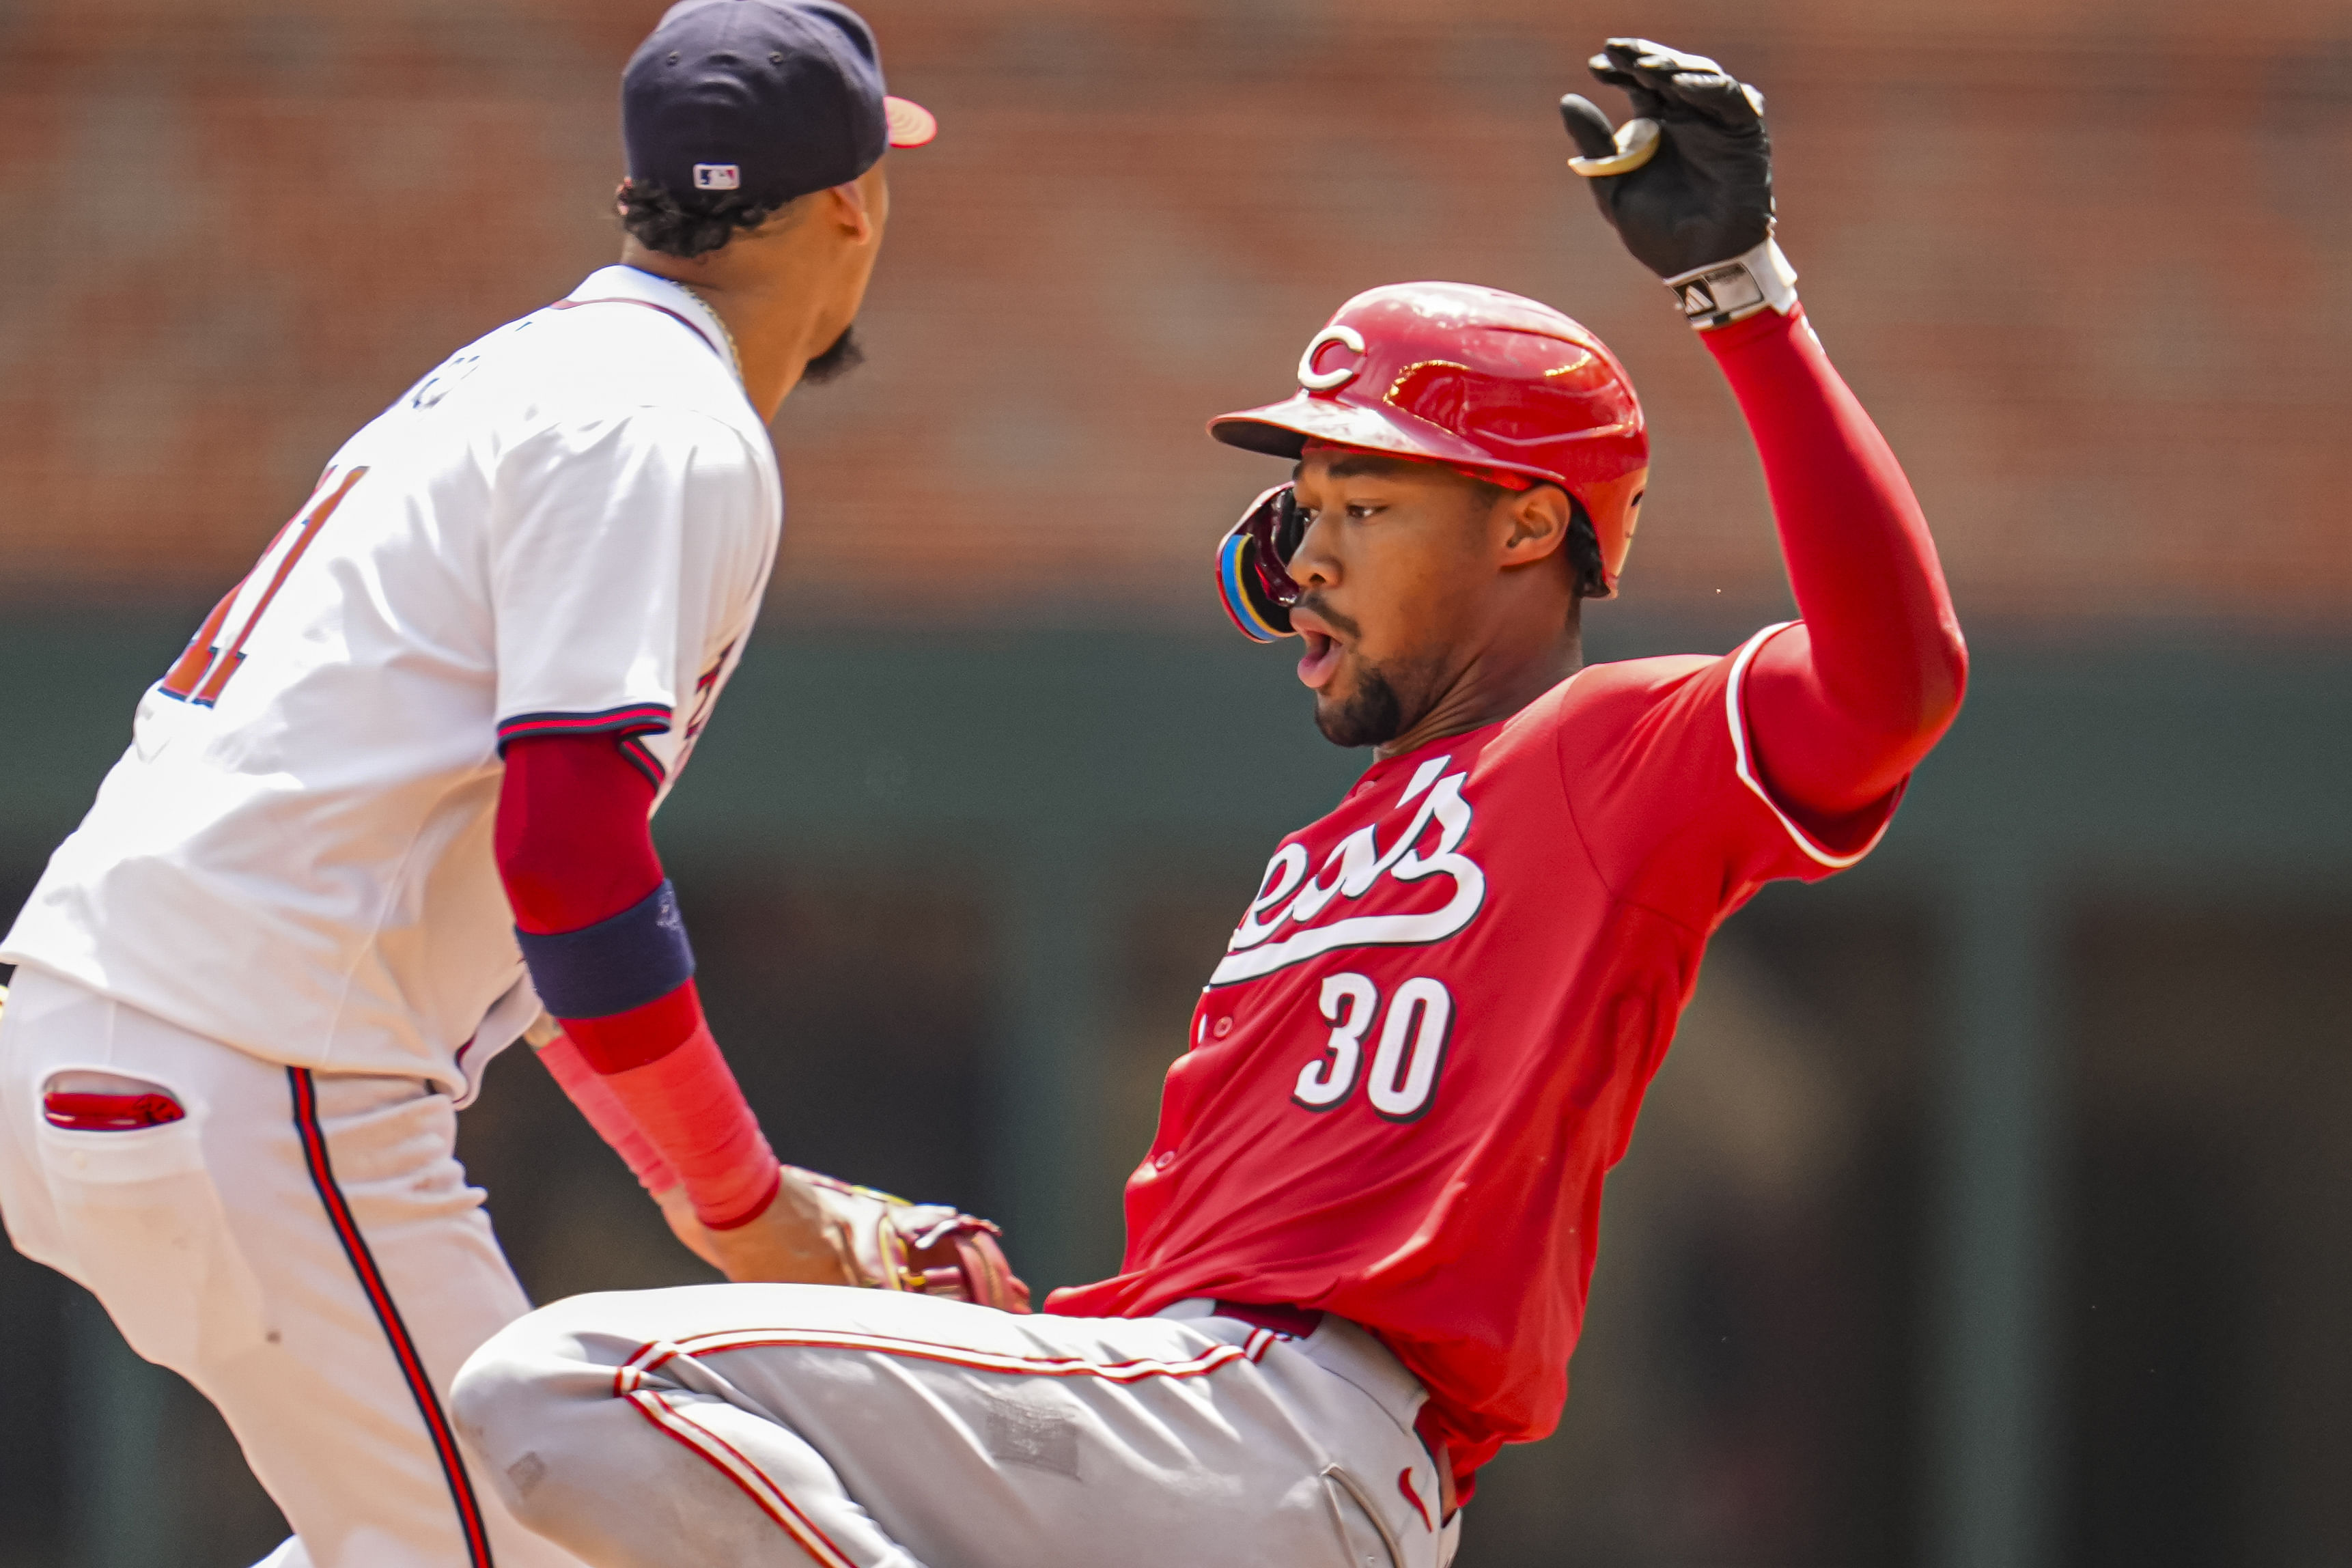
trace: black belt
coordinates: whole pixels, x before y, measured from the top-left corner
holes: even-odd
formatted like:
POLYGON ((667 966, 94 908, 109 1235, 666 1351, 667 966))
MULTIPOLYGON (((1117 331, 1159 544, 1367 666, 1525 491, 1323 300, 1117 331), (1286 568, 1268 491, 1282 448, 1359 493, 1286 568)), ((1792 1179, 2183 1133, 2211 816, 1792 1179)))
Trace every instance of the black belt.
POLYGON ((1312 1334, 1320 1324, 1325 1315, 1322 1311, 1288 1305, 1262 1305, 1218 1299, 1213 1302, 1217 1315, 1238 1320, 1287 1337, 1303 1339, 1312 1334))

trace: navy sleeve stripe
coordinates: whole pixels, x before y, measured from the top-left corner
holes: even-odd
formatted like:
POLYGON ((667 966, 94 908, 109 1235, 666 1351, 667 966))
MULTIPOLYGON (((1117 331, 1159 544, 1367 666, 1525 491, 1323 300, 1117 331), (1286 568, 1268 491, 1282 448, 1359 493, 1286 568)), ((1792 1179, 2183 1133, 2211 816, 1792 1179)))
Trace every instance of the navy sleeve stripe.
POLYGON ((618 746, 625 757, 658 790, 665 781, 666 771, 659 761, 636 735, 622 739, 618 746))
POLYGON ((517 716, 498 724, 497 732, 500 751, 510 742, 526 736, 609 733, 626 737, 668 729, 674 714, 667 704, 636 704, 586 713, 541 712, 517 716))

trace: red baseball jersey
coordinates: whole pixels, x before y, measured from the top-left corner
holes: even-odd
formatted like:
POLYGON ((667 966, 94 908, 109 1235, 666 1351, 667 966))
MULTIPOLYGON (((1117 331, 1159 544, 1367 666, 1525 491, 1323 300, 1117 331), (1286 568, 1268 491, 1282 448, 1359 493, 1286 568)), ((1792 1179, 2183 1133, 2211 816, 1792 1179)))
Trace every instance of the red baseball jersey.
POLYGON ((1690 994, 1708 934, 1769 879, 1820 879, 1866 854, 1894 812, 1891 795, 1839 845, 1815 840, 1770 799, 1752 767, 1740 697, 1742 674, 1772 627, 1728 656, 1654 658, 1589 667, 1509 719, 1372 765, 1329 816, 1282 842, 1194 1013, 1191 1049, 1169 1071, 1156 1141, 1127 1186, 1128 1249, 1121 1275, 1054 1294, 1047 1310, 1072 1315, 1139 1315, 1192 1296, 1329 1310, 1377 1332, 1431 1390, 1426 1415, 1466 1475, 1505 1442, 1538 1439, 1557 1426, 1594 1258, 1603 1175, 1625 1152, 1639 1104, 1690 994))

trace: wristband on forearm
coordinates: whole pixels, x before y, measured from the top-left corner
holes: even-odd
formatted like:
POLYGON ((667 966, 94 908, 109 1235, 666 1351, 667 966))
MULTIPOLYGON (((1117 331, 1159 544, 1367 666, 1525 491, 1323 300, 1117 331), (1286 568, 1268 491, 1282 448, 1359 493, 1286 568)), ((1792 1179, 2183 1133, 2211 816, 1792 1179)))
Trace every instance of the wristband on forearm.
POLYGON ((1673 290, 1686 320, 1696 329, 1706 330, 1724 326, 1768 308, 1785 315, 1797 304, 1796 273, 1769 236, 1760 245, 1730 260, 1710 264, 1664 279, 1666 286, 1673 290))
POLYGON ((601 1018, 625 1013, 670 994, 694 974, 695 962, 671 882, 666 879, 635 905, 593 925, 562 933, 534 933, 517 927, 516 935, 535 988, 550 1012, 561 1020, 601 1018))

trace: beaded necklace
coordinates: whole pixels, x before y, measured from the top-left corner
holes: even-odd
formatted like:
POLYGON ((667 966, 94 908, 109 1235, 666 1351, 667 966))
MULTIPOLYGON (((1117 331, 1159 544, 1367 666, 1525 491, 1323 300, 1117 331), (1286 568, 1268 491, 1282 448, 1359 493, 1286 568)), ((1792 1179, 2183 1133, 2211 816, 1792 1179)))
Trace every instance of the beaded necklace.
POLYGON ((680 283, 676 285, 693 300, 717 327, 726 345, 740 383, 743 380, 744 374, 739 348, 722 316, 690 285, 680 283))

